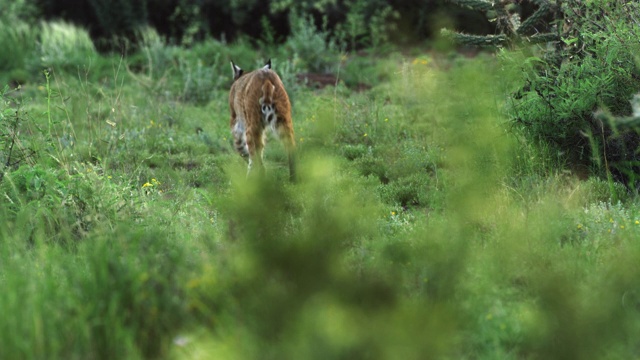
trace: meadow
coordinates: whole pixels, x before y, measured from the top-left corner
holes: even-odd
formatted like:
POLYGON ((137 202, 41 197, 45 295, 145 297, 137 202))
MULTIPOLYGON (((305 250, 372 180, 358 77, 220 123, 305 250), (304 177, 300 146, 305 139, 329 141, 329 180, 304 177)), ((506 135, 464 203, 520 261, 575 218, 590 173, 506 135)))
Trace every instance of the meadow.
POLYGON ((10 63, 3 61, 0 118, 0 359, 135 359, 139 358, 222 359, 614 359, 639 357, 640 332, 640 202, 634 190, 605 177, 575 175, 552 148, 533 142, 512 127, 508 97, 522 87, 524 73, 516 63, 518 51, 481 52, 472 58, 449 51, 386 48, 368 52, 332 54, 318 44, 318 34, 301 32, 287 45, 209 39, 189 46, 168 44, 151 29, 141 34, 140 49, 125 56, 98 53, 85 30, 66 23, 42 23, 36 35, 27 27, 1 28, 0 47, 13 49, 10 63), (246 179, 246 164, 233 150, 229 128, 228 92, 232 74, 229 59, 246 69, 259 68, 269 57, 291 96, 298 151, 299 180, 289 183, 285 152, 277 141, 269 141, 265 155, 266 177, 246 179), (297 75, 326 65, 334 69, 335 83, 322 87, 297 75))

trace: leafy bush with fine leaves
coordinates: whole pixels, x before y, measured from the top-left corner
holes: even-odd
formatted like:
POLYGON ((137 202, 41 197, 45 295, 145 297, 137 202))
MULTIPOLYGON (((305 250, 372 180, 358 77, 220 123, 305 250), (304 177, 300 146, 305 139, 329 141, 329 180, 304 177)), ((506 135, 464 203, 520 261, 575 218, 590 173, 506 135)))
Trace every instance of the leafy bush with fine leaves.
POLYGON ((636 152, 640 139, 635 126, 615 120, 616 117, 629 117, 632 111, 630 101, 640 89, 640 70, 637 65, 640 46, 637 41, 640 31, 634 21, 640 16, 640 6, 634 3, 595 1, 587 3, 570 1, 562 4, 561 8, 565 21, 560 43, 550 44, 540 52, 540 57, 527 56, 518 60, 524 75, 525 88, 515 93, 511 108, 513 123, 528 138, 536 142, 548 144, 573 166, 585 166, 595 168, 596 172, 631 185, 635 181, 629 172, 629 161, 634 162, 638 160, 636 152), (599 111, 611 116, 607 117, 597 116, 599 111))

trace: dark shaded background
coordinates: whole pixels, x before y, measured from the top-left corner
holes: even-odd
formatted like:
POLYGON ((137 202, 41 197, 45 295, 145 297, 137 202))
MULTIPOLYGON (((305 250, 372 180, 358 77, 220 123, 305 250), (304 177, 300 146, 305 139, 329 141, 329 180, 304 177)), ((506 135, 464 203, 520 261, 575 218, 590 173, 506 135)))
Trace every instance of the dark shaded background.
MULTIPOLYGON (((276 41, 284 41, 290 34, 289 18, 292 10, 272 11, 272 0, 246 0, 233 2, 225 0, 34 0, 40 16, 46 19, 61 19, 87 28, 100 50, 108 50, 116 39, 127 39, 135 42, 137 29, 143 26, 151 26, 170 41, 179 42, 186 34, 198 41, 208 36, 231 41, 242 35, 254 40, 264 38, 264 22, 269 23, 276 41)), ((367 19, 376 15, 381 6, 390 5, 399 16, 394 20, 396 31, 389 38, 399 45, 409 45, 430 39, 443 23, 444 19, 455 28, 462 31, 481 34, 492 33, 493 28, 484 15, 458 7, 443 0, 373 0, 362 7, 363 14, 367 19)), ((329 32, 345 21, 349 7, 349 1, 340 0, 319 10, 311 6, 298 8, 313 16, 319 28, 326 18, 329 32)), ((304 4, 313 4, 312 0, 304 4)))

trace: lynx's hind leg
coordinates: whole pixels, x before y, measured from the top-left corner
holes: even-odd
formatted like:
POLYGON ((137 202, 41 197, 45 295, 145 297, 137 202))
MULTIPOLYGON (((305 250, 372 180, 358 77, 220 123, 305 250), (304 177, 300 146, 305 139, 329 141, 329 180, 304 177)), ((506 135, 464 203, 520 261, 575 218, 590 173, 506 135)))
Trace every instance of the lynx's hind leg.
POLYGON ((244 120, 240 118, 238 118, 232 130, 232 132, 234 139, 234 146, 236 150, 245 160, 249 160, 249 149, 247 143, 246 131, 245 127, 244 120))
POLYGON ((263 162, 264 138, 264 133, 258 129, 250 129, 245 132, 246 143, 248 151, 248 168, 247 177, 251 174, 254 167, 258 167, 259 174, 264 174, 265 170, 263 162))
POLYGON ((289 166, 290 178, 292 182, 296 180, 296 171, 295 148, 296 149, 293 129, 290 123, 284 122, 279 122, 275 128, 275 132, 277 137, 283 144, 287 153, 289 166))

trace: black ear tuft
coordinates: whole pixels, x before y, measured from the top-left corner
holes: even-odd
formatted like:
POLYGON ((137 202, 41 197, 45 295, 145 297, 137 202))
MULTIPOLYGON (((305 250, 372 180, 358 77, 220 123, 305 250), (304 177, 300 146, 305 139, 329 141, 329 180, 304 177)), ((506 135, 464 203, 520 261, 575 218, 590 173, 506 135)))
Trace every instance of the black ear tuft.
POLYGON ((271 59, 269 59, 263 68, 264 69, 271 69, 272 65, 271 67, 271 59))
POLYGON ((231 64, 233 72, 233 77, 234 81, 238 79, 243 74, 243 70, 239 67, 232 62, 234 61, 231 61, 231 64))

